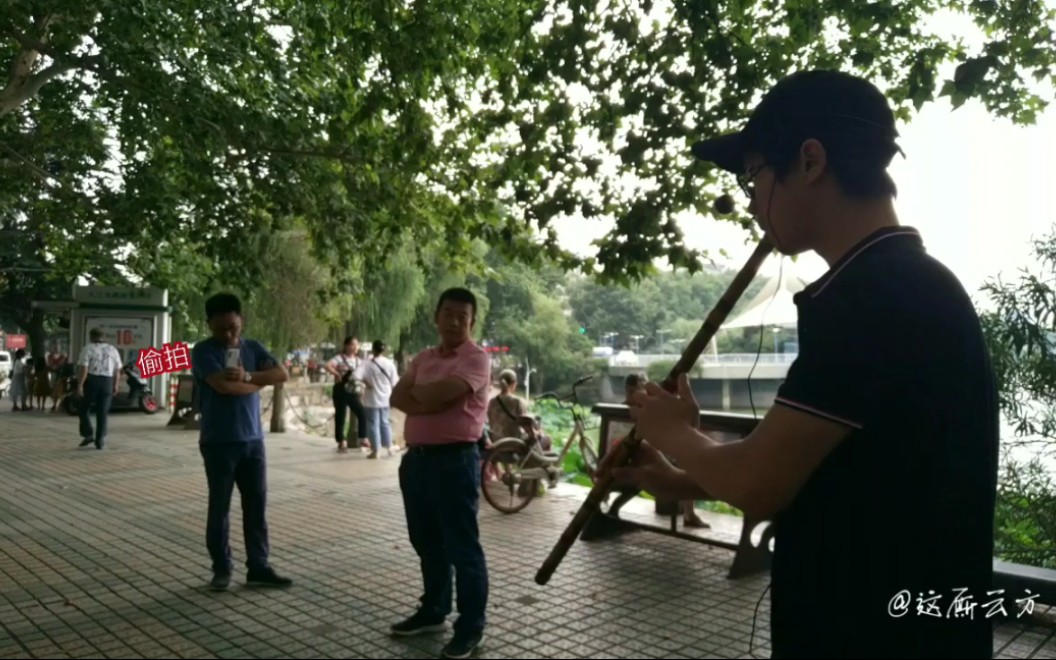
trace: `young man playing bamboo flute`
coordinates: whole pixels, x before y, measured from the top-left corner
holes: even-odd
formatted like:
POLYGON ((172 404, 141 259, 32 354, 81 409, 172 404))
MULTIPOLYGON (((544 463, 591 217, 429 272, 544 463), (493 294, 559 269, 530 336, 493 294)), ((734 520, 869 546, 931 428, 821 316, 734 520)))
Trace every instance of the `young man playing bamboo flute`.
POLYGON ((993 373, 977 313, 957 277, 927 253, 918 231, 900 225, 893 206, 896 187, 885 170, 898 149, 894 117, 884 96, 871 83, 840 72, 812 71, 787 76, 765 96, 741 132, 694 144, 693 155, 738 175, 754 216, 780 252, 790 256, 812 250, 829 262, 830 270, 797 295, 800 352, 770 409, 754 431, 740 442, 719 444, 697 429, 698 408, 684 375, 674 395, 651 383, 630 405, 643 443, 630 466, 613 470, 615 480, 673 499, 718 499, 775 524, 775 552, 772 573, 772 657, 990 658, 993 650, 991 603, 1003 596, 991 584, 1000 414, 993 373), (670 455, 681 469, 674 468, 662 455, 670 455))

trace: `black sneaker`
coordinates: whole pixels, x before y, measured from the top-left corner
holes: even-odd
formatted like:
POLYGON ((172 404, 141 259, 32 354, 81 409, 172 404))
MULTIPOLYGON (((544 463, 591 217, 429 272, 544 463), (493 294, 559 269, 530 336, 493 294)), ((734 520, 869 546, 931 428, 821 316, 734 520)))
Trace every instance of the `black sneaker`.
POLYGON ((392 635, 404 637, 443 631, 447 628, 444 619, 427 618, 419 612, 402 622, 396 624, 391 627, 392 635))
POLYGON ((222 573, 216 573, 211 581, 209 585, 210 590, 216 592, 222 592, 227 590, 230 584, 231 577, 230 574, 222 573))
POLYGON ((292 580, 278 575, 270 567, 266 569, 255 571, 248 571, 246 585, 249 587, 259 587, 282 588, 288 587, 292 585, 292 580))
POLYGON ((84 438, 78 446, 82 448, 90 445, 94 443, 94 439, 92 438, 84 438))
POLYGON ((470 658, 483 640, 483 635, 479 633, 472 634, 456 633, 450 642, 442 649, 441 656, 445 658, 459 659, 470 658))

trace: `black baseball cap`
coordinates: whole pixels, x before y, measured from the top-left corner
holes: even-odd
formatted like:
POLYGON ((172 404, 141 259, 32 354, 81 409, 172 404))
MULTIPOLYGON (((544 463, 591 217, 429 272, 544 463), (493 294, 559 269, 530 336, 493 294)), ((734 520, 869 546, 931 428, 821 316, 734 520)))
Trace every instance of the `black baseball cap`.
POLYGON ((755 151, 765 155, 781 149, 797 149, 804 139, 817 138, 833 158, 877 159, 885 168, 895 153, 902 152, 896 143, 897 133, 894 114, 882 92, 867 80, 847 73, 831 70, 811 70, 794 73, 780 80, 762 99, 740 131, 695 143, 690 150, 697 159, 714 163, 722 169, 737 174, 744 172, 744 155, 755 151))

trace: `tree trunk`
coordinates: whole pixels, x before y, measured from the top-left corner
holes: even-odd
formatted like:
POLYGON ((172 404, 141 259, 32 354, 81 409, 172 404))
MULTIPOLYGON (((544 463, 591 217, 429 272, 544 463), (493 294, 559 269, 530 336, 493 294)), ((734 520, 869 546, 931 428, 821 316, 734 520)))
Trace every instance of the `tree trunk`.
POLYGON ((27 350, 34 358, 40 357, 44 357, 47 351, 44 321, 45 321, 45 312, 41 309, 33 309, 31 314, 28 318, 28 323, 26 327, 29 336, 27 350))
POLYGON ((275 433, 283 433, 286 431, 285 424, 285 396, 283 383, 279 383, 273 386, 273 392, 272 413, 270 425, 270 432, 275 433))
POLYGON ((405 347, 409 336, 407 330, 401 330, 398 339, 398 344, 394 353, 394 358, 399 374, 404 374, 405 356, 405 347))

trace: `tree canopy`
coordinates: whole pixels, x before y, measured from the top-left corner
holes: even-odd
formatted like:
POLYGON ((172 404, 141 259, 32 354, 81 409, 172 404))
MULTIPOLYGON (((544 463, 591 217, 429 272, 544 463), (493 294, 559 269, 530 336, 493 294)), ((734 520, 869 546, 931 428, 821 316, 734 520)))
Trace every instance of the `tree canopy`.
POLYGON ((995 115, 1030 123, 1045 103, 1026 83, 1028 79, 1051 82, 1056 69, 1053 12, 1038 2, 924 0, 860 3, 809 1, 466 0, 429 2, 245 0, 235 3, 155 3, 30 0, 0 8, 0 35, 9 72, 0 89, 0 229, 20 232, 19 247, 0 250, 0 308, 28 326, 26 301, 65 292, 77 276, 115 283, 132 277, 171 289, 177 302, 219 280, 252 286, 263 274, 259 236, 304 226, 315 258, 331 271, 330 292, 362 292, 364 264, 377 264, 409 239, 414 246, 441 246, 444 260, 470 259, 477 239, 529 264, 547 257, 610 281, 638 280, 662 257, 677 267, 700 268, 702 255, 686 248, 676 220, 680 212, 708 213, 717 177, 686 155, 689 142, 740 122, 764 88, 795 68, 823 66, 867 73, 889 92, 903 115, 942 94, 959 104, 977 98, 995 115), (611 221, 612 229, 588 259, 563 251, 557 243, 557 222, 611 221), (921 27, 943 11, 967 16, 981 32, 978 48, 921 27))

